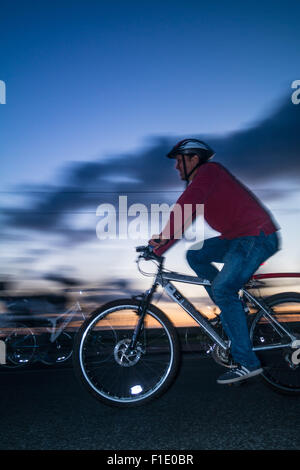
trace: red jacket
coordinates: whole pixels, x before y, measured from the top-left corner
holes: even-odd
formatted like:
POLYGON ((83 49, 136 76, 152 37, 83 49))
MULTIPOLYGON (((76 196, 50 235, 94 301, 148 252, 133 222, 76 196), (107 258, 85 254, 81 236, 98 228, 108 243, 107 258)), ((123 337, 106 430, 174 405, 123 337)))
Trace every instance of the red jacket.
POLYGON ((170 239, 165 245, 158 248, 154 251, 157 255, 161 255, 177 241, 174 234, 180 229, 184 234, 184 229, 196 218, 196 204, 204 204, 204 216, 206 221, 212 228, 221 233, 220 238, 229 239, 245 236, 258 235, 262 231, 267 235, 272 233, 279 229, 275 224, 271 216, 267 210, 254 195, 251 191, 240 182, 226 169, 221 164, 217 163, 208 162, 199 167, 193 180, 175 203, 180 205, 182 209, 182 217, 180 220, 181 228, 178 227, 178 219, 176 219, 176 226, 174 226, 174 215, 173 210, 170 215, 169 222, 170 239), (187 224, 184 220, 184 211, 183 206, 186 204, 192 204, 192 220, 187 224))

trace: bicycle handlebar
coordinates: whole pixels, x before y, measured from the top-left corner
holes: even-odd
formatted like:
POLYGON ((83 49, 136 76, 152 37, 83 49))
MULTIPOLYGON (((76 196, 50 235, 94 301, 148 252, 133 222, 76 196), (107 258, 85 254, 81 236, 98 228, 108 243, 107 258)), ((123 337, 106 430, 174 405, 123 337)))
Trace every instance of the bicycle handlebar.
POLYGON ((162 263, 164 259, 164 257, 156 255, 153 250, 154 250, 154 247, 150 245, 145 245, 147 246, 137 246, 136 248, 136 252, 141 253, 140 257, 145 259, 146 260, 154 260, 160 262, 158 263, 162 263))

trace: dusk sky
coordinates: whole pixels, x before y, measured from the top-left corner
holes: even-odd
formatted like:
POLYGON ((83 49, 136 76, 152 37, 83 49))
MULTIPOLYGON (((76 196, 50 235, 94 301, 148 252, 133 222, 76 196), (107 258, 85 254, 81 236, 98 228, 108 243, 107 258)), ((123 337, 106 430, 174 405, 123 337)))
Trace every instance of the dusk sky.
MULTIPOLYGON (((101 203, 112 203, 117 209, 118 195, 128 195, 128 204, 174 203, 184 188, 172 163, 164 155, 179 139, 189 137, 204 138, 216 151, 215 160, 223 164, 253 190, 274 215, 281 228, 282 250, 263 267, 261 271, 300 272, 299 222, 300 208, 300 106, 292 102, 292 82, 300 79, 299 61, 300 41, 299 25, 300 5, 293 1, 161 1, 90 1, 27 1, 2 2, 0 22, 0 79, 6 83, 6 104, 0 104, 1 146, 0 201, 1 219, 1 277, 11 276, 18 281, 38 279, 49 273, 66 274, 86 280, 87 284, 99 281, 103 287, 127 281, 133 291, 144 282, 136 271, 134 246, 145 243, 151 233, 143 233, 140 240, 98 240, 96 233, 97 222, 96 209, 101 203)), ((192 274, 184 258, 185 244, 179 242, 167 255, 167 267, 192 274)), ((207 226, 205 236, 214 234, 207 226)))

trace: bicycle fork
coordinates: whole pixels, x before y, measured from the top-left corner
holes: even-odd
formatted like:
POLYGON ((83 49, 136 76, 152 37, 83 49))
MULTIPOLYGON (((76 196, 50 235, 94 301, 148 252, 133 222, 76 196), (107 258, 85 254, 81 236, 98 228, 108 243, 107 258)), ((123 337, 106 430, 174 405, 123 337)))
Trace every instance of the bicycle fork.
POLYGON ((144 319, 149 305, 156 290, 158 284, 154 283, 152 287, 143 294, 141 295, 135 296, 134 298, 138 299, 140 298, 141 300, 138 311, 137 316, 138 314, 139 318, 133 333, 130 343, 128 347, 129 351, 134 351, 137 343, 138 338, 143 328, 144 323, 144 319))

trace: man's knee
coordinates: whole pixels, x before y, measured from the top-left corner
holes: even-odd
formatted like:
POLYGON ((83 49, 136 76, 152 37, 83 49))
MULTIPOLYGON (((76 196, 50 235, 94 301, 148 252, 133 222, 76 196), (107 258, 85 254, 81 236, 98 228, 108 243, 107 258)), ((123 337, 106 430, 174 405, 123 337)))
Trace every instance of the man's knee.
POLYGON ((189 265, 193 270, 197 270, 198 273, 199 269, 202 273, 203 269, 205 273, 205 267, 210 264, 206 262, 199 250, 188 250, 186 253, 186 258, 189 265))
POLYGON ((191 267, 195 266, 196 263, 197 265, 196 259, 195 250, 188 250, 186 253, 186 257, 187 261, 190 266, 191 267))

